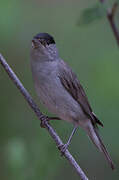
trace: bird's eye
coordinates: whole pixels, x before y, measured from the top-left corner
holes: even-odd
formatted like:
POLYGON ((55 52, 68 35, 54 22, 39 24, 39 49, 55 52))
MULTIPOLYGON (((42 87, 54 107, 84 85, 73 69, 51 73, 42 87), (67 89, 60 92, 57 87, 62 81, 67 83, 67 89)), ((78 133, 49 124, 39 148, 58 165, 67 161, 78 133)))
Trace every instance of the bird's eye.
POLYGON ((46 47, 46 43, 47 44, 45 40, 41 39, 39 39, 39 40, 42 45, 46 47))
POLYGON ((50 40, 48 40, 47 42, 48 46, 50 44, 50 40))

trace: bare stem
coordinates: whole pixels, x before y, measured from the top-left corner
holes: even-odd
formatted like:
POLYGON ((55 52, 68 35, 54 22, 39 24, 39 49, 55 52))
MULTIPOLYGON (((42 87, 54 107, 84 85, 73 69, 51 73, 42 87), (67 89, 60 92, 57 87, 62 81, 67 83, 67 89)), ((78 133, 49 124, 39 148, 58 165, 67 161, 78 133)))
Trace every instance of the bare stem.
MULTIPOLYGON (((0 53, 0 62, 4 68, 6 72, 9 76, 18 89, 20 90, 21 94, 22 94, 29 105, 35 113, 38 118, 38 119, 42 121, 42 118, 46 118, 47 120, 47 117, 41 113, 40 109, 38 107, 35 103, 34 101, 28 92, 24 87, 13 71, 7 63, 6 61, 0 53)), ((78 174, 80 176, 81 180, 88 180, 88 179, 85 174, 80 167, 68 150, 66 150, 64 154, 64 156, 69 162, 78 174)), ((62 141, 50 124, 49 124, 46 120, 44 125, 47 130, 51 136, 54 140, 57 146, 59 146, 63 145, 63 142, 62 141)))
MULTIPOLYGON (((112 9, 107 9, 107 18, 109 22, 109 23, 114 35, 118 45, 119 47, 119 32, 115 22, 114 18, 117 8, 118 4, 116 3, 114 3, 112 9)), ((101 0, 99 1, 103 4, 105 1, 106 0, 101 0)))

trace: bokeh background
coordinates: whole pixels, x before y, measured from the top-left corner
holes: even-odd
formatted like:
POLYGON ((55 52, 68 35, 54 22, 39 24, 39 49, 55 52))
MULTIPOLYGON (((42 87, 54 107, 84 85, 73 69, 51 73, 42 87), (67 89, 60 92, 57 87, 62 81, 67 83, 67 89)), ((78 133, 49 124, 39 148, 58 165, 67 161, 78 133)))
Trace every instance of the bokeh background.
MULTIPOLYGON (((106 17, 98 21, 96 20, 89 24, 79 25, 80 17, 81 12, 86 8, 94 6, 99 1, 89 0, 49 0, 42 1, 40 0, 6 0, 0 2, 0 53, 2 53, 10 65, 16 73, 24 85, 36 101, 43 112, 50 115, 44 107, 40 104, 38 99, 34 90, 30 66, 30 55, 31 39, 36 33, 43 32, 48 32, 54 36, 61 56, 73 69, 77 74, 87 94, 95 113, 104 124, 104 128, 100 128, 100 133, 112 157, 116 166, 116 170, 112 172, 105 160, 103 155, 94 147, 87 137, 84 131, 80 128, 74 136, 70 147, 69 148, 72 154, 91 180, 115 180, 119 179, 119 48, 116 43, 115 39, 106 17)), ((65 159, 61 157, 54 142, 45 129, 40 129, 40 124, 32 110, 31 110, 22 96, 8 77, 0 64, 0 180, 53 180, 64 179, 76 180, 80 179, 72 168, 65 159)), ((62 121, 55 121, 50 122, 65 143, 66 142, 72 130, 72 125, 62 121)), ((116 19, 119 19, 118 12, 116 19)), ((110 4, 114 1, 109 1, 110 4)))

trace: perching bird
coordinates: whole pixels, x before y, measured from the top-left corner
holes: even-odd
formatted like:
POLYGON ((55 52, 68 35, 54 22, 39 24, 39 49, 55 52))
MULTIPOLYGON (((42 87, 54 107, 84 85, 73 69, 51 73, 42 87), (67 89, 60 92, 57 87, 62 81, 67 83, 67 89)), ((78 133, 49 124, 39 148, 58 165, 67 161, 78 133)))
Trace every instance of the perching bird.
POLYGON ((32 41, 31 56, 31 63, 32 73, 36 91, 42 103, 47 107, 49 111, 57 115, 61 119, 73 123, 74 128, 70 137, 67 144, 63 148, 64 152, 69 144, 74 133, 78 126, 81 126, 85 130, 87 134, 91 139, 92 141, 100 151, 104 153, 105 157, 110 165, 112 169, 114 169, 114 165, 109 154, 106 149, 98 133, 97 125, 104 125, 101 123, 93 112, 83 88, 78 80, 76 74, 72 70, 60 57, 54 40, 52 36, 46 33, 41 33, 34 36, 32 41))

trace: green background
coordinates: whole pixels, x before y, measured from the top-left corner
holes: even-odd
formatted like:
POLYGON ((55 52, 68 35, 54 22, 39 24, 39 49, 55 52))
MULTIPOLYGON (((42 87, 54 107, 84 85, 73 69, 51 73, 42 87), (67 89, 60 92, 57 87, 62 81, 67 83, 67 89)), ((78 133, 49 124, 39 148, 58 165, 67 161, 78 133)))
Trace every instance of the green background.
MULTIPOLYGON (((84 131, 80 128, 74 136, 69 149, 72 154, 91 180, 115 180, 119 179, 119 93, 119 48, 116 43, 115 39, 106 17, 97 22, 95 21, 89 25, 81 26, 77 25, 82 10, 92 6, 96 3, 94 0, 77 0, 73 1, 69 0, 49 0, 42 1, 40 0, 6 0, 2 0, 0 4, 0 51, 10 65, 18 76, 24 85, 36 101, 43 112, 49 114, 43 106, 40 103, 34 90, 30 66, 30 54, 31 40, 34 35, 40 32, 47 32, 53 35, 55 38, 60 55, 73 69, 77 74, 87 94, 93 109, 99 119, 104 123, 104 128, 100 128, 100 133, 107 147, 116 166, 116 170, 112 171, 105 160, 103 154, 99 153, 87 137, 84 131)), ((54 142, 45 129, 40 129, 40 123, 33 112, 29 107, 24 99, 17 89, 8 77, 0 64, 0 180, 54 180, 63 179, 76 180, 80 179, 79 177, 69 164, 59 153, 54 142)), ((65 143, 72 130, 72 125, 63 121, 50 122, 65 143)))

